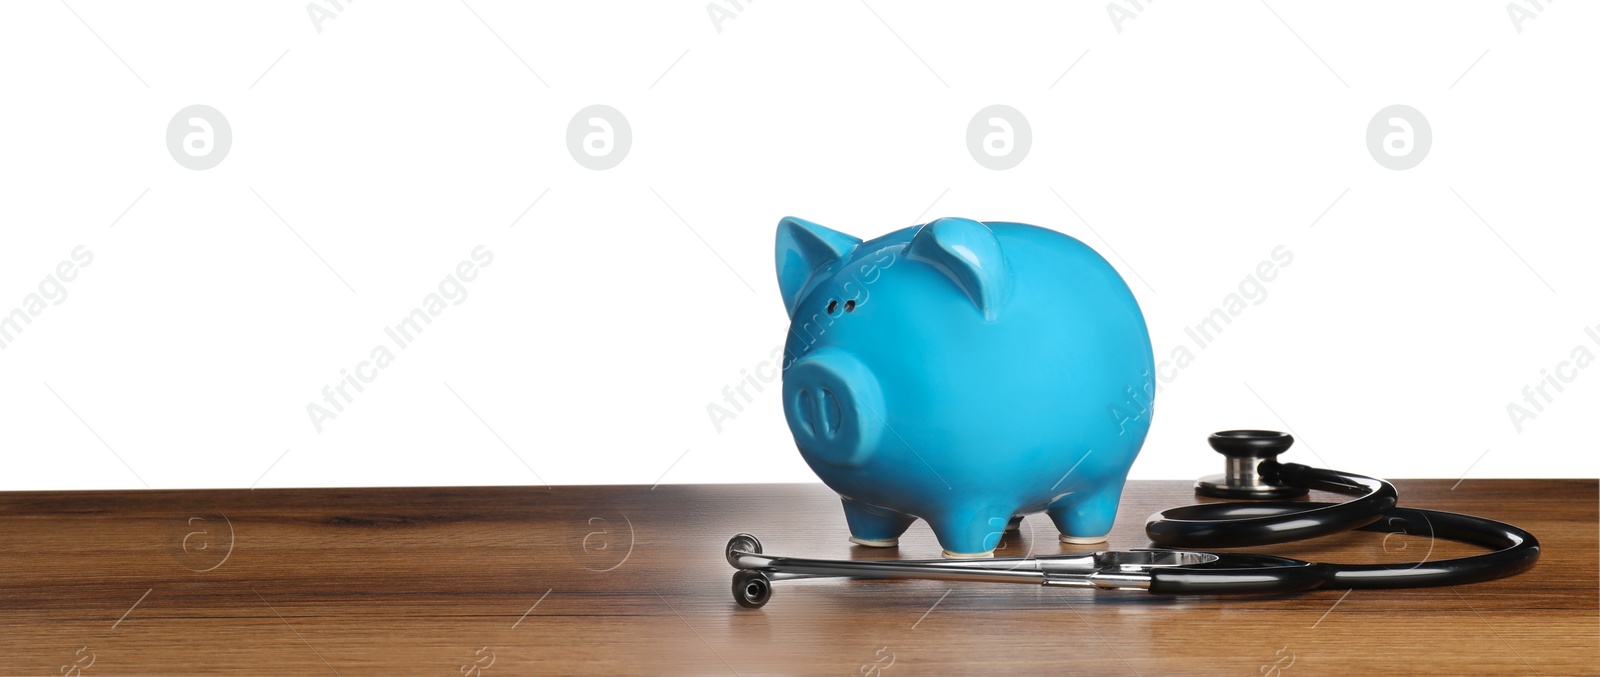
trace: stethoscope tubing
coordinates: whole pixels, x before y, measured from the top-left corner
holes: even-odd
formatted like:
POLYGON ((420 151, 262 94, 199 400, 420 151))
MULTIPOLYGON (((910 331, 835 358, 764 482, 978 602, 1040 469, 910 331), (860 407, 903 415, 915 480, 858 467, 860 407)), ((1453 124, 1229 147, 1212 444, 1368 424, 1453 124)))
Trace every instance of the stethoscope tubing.
MULTIPOLYGON (((1462 542, 1492 549, 1487 553, 1451 559, 1393 564, 1335 564, 1330 581, 1325 587, 1340 589, 1376 589, 1445 586, 1480 582, 1518 574, 1534 566, 1540 554, 1539 540, 1530 533, 1512 525, 1472 515, 1416 508, 1395 507, 1387 510, 1382 519, 1359 529, 1363 531, 1399 533, 1392 530, 1397 525, 1424 526, 1428 537, 1462 542)), ((1421 531, 1406 531, 1411 535, 1422 536, 1421 531)))
POLYGON ((1220 548, 1261 546, 1308 539, 1350 530, 1408 534, 1461 542, 1485 548, 1492 552, 1452 559, 1381 564, 1324 564, 1316 571, 1325 579, 1317 586, 1344 589, 1407 588, 1465 584, 1509 576, 1527 570, 1537 561, 1540 549, 1537 539, 1527 531, 1502 522, 1466 514, 1397 506, 1398 491, 1387 481, 1356 474, 1290 463, 1264 462, 1259 469, 1262 475, 1282 484, 1357 496, 1344 503, 1293 501, 1256 501, 1198 504, 1154 513, 1146 523, 1146 533, 1157 546, 1172 548, 1220 548))
POLYGON ((1380 520, 1398 501, 1397 489, 1385 480, 1291 463, 1264 462, 1258 472, 1280 484, 1357 496, 1342 503, 1248 501, 1191 505, 1161 511, 1148 518, 1145 531, 1154 544, 1168 548, 1227 548, 1263 546, 1308 539, 1360 528, 1380 520), (1280 506, 1293 506, 1290 510, 1274 509, 1280 506), (1293 518, 1285 518, 1286 513, 1293 513, 1293 518))

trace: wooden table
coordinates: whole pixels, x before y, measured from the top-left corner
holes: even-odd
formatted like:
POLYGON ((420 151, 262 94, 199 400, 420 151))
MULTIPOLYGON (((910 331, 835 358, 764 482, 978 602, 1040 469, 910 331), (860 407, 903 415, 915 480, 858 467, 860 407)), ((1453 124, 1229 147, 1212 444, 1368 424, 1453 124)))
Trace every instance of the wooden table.
MULTIPOLYGON (((939 550, 925 524, 913 527, 895 552, 849 546, 837 498, 821 485, 263 490, 0 493, 0 674, 162 675, 205 673, 293 675, 734 674, 1172 674, 1299 675, 1414 674, 1600 674, 1596 481, 1464 481, 1397 481, 1404 504, 1479 514, 1525 526, 1542 540, 1544 556, 1532 571, 1511 579, 1461 587, 1391 591, 1321 591, 1286 597, 1166 598, 1149 594, 931 581, 812 581, 780 583, 770 604, 759 610, 743 610, 732 602, 724 543, 739 530, 757 534, 771 553, 840 558, 936 557, 939 550)), ((1353 533, 1272 550, 1279 554, 1332 561, 1400 561, 1467 554, 1472 549, 1422 535, 1353 533)), ((1110 543, 1117 548, 1143 547, 1142 520, 1158 508, 1193 502, 1188 482, 1132 482, 1110 543)), ((1060 544, 1046 518, 1030 517, 1000 555, 1094 550, 1060 544)))

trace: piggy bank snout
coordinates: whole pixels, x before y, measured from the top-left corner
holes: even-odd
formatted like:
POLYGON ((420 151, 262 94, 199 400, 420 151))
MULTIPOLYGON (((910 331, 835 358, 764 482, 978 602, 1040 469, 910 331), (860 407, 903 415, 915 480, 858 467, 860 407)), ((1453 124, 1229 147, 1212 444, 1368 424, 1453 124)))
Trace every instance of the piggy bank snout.
POLYGON ((843 412, 839 396, 827 384, 810 388, 800 387, 796 415, 798 422, 809 435, 827 440, 837 437, 842 420, 843 412))
POLYGON ((783 391, 785 415, 798 446, 804 451, 820 460, 836 465, 855 466, 864 463, 880 440, 885 412, 881 390, 872 372, 853 357, 843 352, 824 350, 804 357, 794 363, 784 374, 783 391))

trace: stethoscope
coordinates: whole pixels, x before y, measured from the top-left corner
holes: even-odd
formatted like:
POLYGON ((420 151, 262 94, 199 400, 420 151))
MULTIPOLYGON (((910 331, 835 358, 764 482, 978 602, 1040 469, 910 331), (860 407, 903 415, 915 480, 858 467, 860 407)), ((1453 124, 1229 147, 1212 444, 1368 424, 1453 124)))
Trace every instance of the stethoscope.
POLYGON ((976 560, 918 560, 862 561, 811 559, 765 555, 756 537, 742 533, 729 540, 725 558, 736 570, 731 591, 741 607, 758 608, 769 602, 775 581, 831 577, 862 579, 918 579, 1010 583, 1092 588, 1100 590, 1143 589, 1156 594, 1251 594, 1296 592, 1321 588, 1348 589, 1408 588, 1465 584, 1510 576, 1532 568, 1540 553, 1536 537, 1512 525, 1472 515, 1396 506, 1397 492, 1387 480, 1275 460, 1293 444, 1293 436, 1275 431, 1235 430, 1212 434, 1209 445, 1227 458, 1225 473, 1201 478, 1194 487, 1197 495, 1254 501, 1190 505, 1157 512, 1146 521, 1147 537, 1160 548, 976 560), (1384 564, 1332 564, 1257 554, 1208 552, 1196 549, 1260 546, 1313 538, 1348 530, 1391 532, 1396 525, 1417 527, 1417 533, 1492 549, 1488 553, 1453 559, 1384 564), (1342 503, 1284 500, 1305 495, 1311 488, 1355 497, 1342 503))

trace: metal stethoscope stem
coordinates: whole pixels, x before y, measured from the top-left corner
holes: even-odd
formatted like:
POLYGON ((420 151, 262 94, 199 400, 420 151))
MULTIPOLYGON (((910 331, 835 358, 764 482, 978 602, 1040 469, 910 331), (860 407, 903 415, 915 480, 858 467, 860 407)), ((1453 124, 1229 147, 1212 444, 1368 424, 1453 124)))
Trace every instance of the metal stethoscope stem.
POLYGON ((1017 583, 1074 587, 1122 588, 1146 588, 1150 580, 1139 575, 1153 567, 1191 565, 1219 561, 1216 554, 1168 550, 1105 551, 1080 554, 1065 554, 1018 558, 994 558, 968 561, 934 560, 861 561, 808 559, 763 555, 758 539, 748 534, 738 534, 727 545, 727 559, 736 569, 768 572, 768 579, 775 581, 802 578, 844 577, 863 579, 930 579, 960 581, 1017 583))
POLYGON ((1211 436, 1211 446, 1228 458, 1227 473, 1198 481, 1196 493, 1232 498, 1285 498, 1314 489, 1355 496, 1345 503, 1261 501, 1193 505, 1157 512, 1146 523, 1146 533, 1155 544, 1177 549, 1147 549, 975 560, 912 560, 866 561, 811 559, 765 555, 756 537, 739 533, 728 542, 724 555, 734 568, 733 595, 741 607, 758 608, 770 600, 773 582, 805 578, 920 579, 1113 589, 1141 589, 1158 594, 1286 593, 1319 588, 1394 588, 1465 584, 1513 575, 1532 567, 1540 554, 1537 539, 1523 529, 1485 518, 1455 513, 1396 507, 1397 491, 1385 480, 1294 464, 1279 464, 1274 458, 1293 443, 1288 434, 1266 431, 1227 431, 1211 436), (1410 533, 1475 544, 1493 550, 1480 555, 1444 560, 1389 564, 1351 565, 1318 563, 1259 554, 1202 552, 1186 548, 1258 546, 1312 538, 1347 530, 1387 531, 1399 525, 1410 533))

